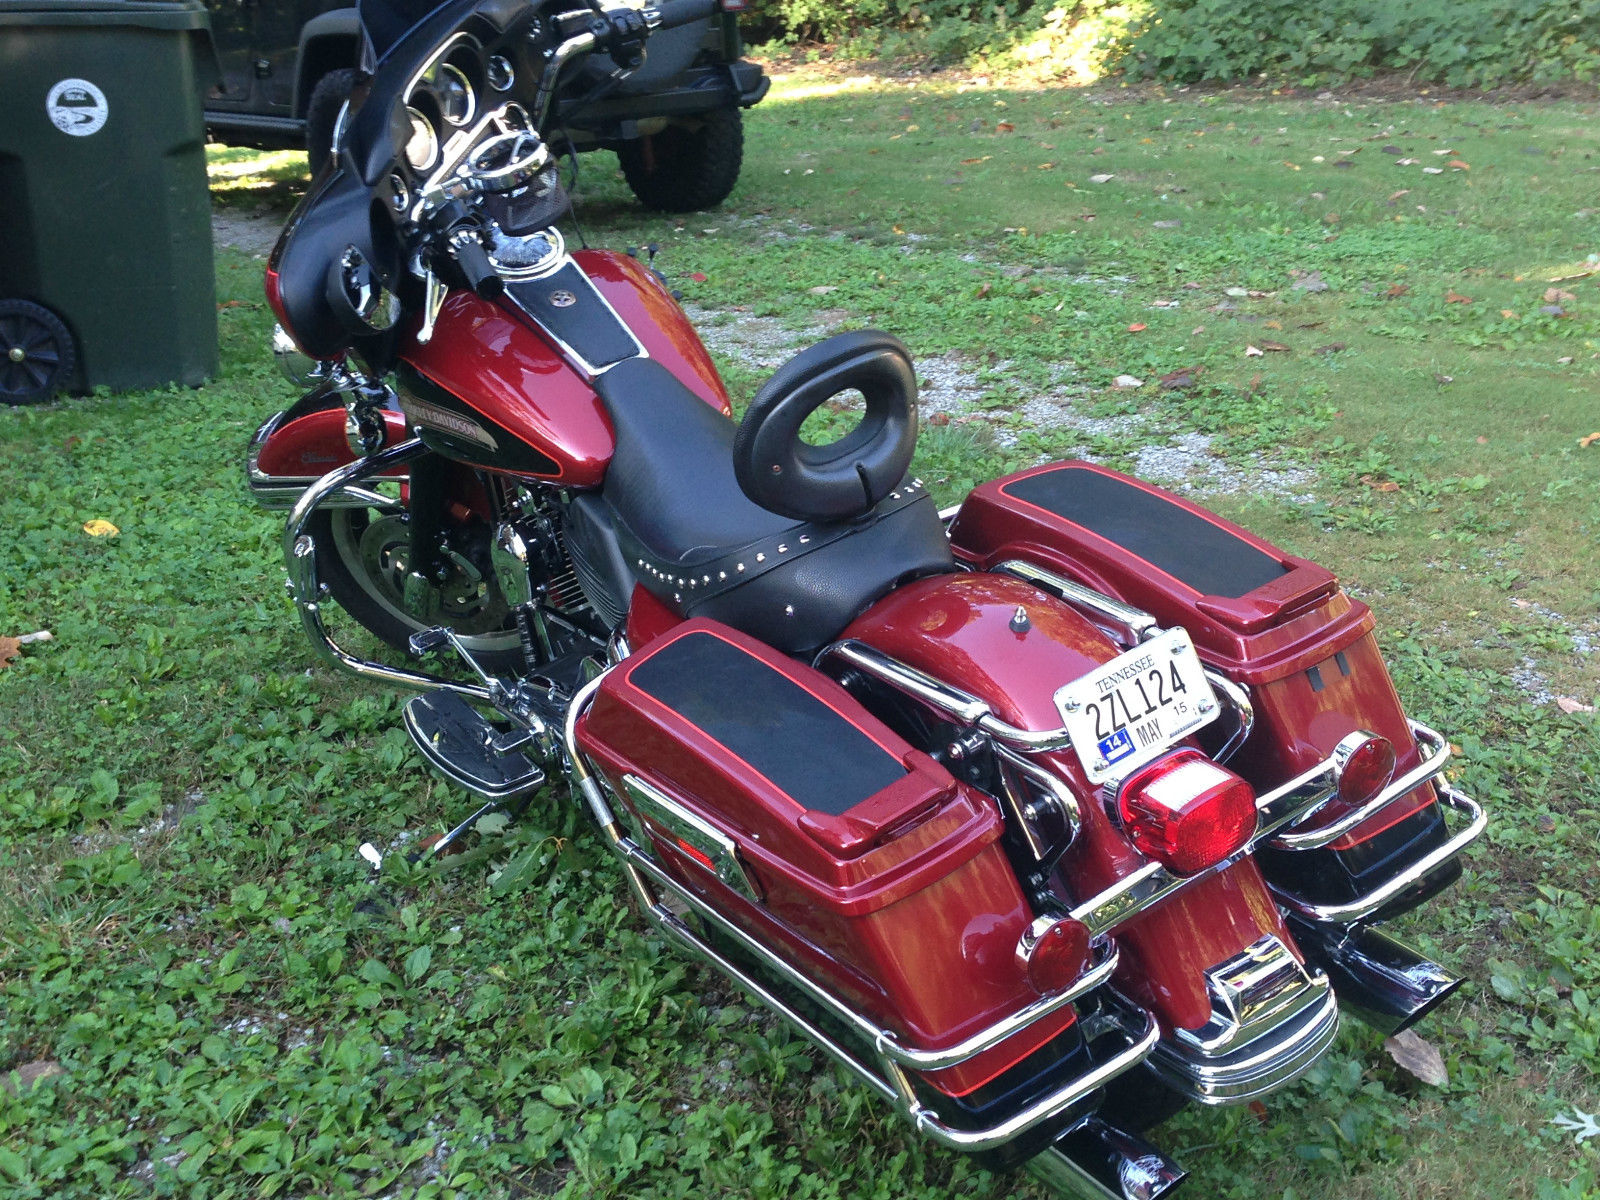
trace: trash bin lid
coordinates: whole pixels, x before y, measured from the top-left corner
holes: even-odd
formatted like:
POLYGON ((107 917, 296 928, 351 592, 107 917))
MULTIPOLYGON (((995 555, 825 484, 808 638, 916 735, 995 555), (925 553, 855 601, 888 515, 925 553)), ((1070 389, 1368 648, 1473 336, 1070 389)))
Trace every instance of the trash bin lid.
POLYGON ((31 26, 132 26, 168 30, 210 30, 209 13, 202 0, 0 0, 0 27, 31 26))

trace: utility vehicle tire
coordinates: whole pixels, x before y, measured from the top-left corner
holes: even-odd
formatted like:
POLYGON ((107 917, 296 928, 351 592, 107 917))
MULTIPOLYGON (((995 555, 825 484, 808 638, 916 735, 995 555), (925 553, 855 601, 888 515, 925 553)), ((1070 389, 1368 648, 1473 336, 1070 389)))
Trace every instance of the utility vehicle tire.
POLYGON ((460 576, 439 586, 440 611, 435 622, 423 621, 405 608, 401 591, 409 545, 406 527, 400 516, 360 507, 316 511, 307 528, 314 540, 317 575, 344 613, 396 650, 407 650, 410 636, 435 623, 454 628, 490 674, 517 675, 525 669, 518 635, 492 572, 481 586, 460 576))
POLYGON ((737 181, 742 163, 743 137, 741 110, 729 106, 689 119, 694 124, 672 125, 658 133, 623 143, 617 152, 626 181, 638 200, 647 208, 665 212, 689 212, 713 207, 728 197, 737 181))
POLYGON ((76 352, 72 335, 63 322, 50 310, 32 302, 16 299, 0 300, 0 401, 13 406, 39 404, 49 401, 76 366, 76 352))
POLYGON ((308 101, 306 115, 306 144, 311 177, 316 178, 330 159, 333 134, 342 107, 350 97, 355 79, 355 71, 350 68, 339 68, 324 74, 315 85, 308 101))

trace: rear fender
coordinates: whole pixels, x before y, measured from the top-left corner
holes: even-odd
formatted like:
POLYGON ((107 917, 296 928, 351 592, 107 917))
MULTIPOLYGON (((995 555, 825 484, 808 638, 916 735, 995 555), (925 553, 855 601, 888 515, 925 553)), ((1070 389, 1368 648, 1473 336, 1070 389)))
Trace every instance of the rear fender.
MULTIPOLYGON (((983 701, 1003 722, 1040 733, 1061 726, 1053 695, 1063 685, 1116 656, 1119 650, 1103 633, 1063 602, 1014 577, 976 572, 932 577, 895 591, 860 617, 843 633, 983 701), (1028 621, 1015 620, 1018 608, 1025 610, 1028 621)), ((1293 945, 1255 861, 1246 858, 1204 881, 1179 891, 1116 934, 1124 962, 1116 977, 1118 989, 1156 1012, 1166 1028, 1200 1028, 1212 1014, 1204 972, 1270 933, 1293 945)), ((1074 751, 1034 754, 1034 762, 1064 780, 1077 798, 1081 824, 1078 836, 1060 861, 1056 886, 1065 889, 1068 903, 1079 903, 1142 867, 1146 861, 1113 820, 1102 799, 1102 789, 1089 782, 1074 751)))
MULTIPOLYGON (((305 395, 298 403, 271 416, 252 437, 247 458, 247 475, 251 494, 262 506, 271 509, 288 509, 305 489, 323 475, 361 457, 350 445, 346 432, 346 410, 343 391, 326 384, 305 395)), ((385 446, 394 446, 408 437, 404 416, 396 410, 380 410, 385 429, 385 446)), ((396 467, 384 477, 405 480, 408 476, 404 467, 396 467)))

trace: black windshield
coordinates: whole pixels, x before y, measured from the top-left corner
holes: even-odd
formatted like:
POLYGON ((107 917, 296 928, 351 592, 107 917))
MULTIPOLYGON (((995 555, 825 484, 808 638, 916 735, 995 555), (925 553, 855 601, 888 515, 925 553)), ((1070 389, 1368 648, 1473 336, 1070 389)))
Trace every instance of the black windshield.
POLYGON ((430 13, 440 6, 445 0, 359 0, 357 5, 359 20, 370 43, 374 61, 383 57, 391 47, 430 13))

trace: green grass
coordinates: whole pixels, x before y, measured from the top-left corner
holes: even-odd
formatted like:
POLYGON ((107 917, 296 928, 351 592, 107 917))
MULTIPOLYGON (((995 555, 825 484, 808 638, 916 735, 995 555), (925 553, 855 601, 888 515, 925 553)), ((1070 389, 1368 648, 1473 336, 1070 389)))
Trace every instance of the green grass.
MULTIPOLYGON (((874 323, 977 381, 970 413, 924 431, 919 468, 945 499, 1007 467, 1076 452, 1131 466, 1147 442, 1197 433, 1254 487, 1207 501, 1296 552, 1330 565, 1374 607, 1402 696, 1462 749, 1457 781, 1491 806, 1492 825, 1461 886, 1406 922, 1406 935, 1470 975, 1465 992, 1422 1028, 1450 1065, 1450 1085, 1428 1089, 1391 1064, 1376 1036, 1353 1024, 1308 1080, 1253 1108, 1184 1113, 1156 1136, 1196 1172, 1189 1195, 1256 1198, 1574 1197, 1600 1194, 1597 1154, 1549 1121, 1600 1105, 1600 924, 1592 901, 1600 755, 1593 717, 1538 703, 1513 673, 1532 668, 1550 693, 1593 701, 1599 449, 1577 443, 1599 427, 1600 276, 1572 281, 1561 318, 1540 314, 1549 277, 1578 273, 1600 247, 1600 125, 1591 106, 1288 101, 1267 95, 975 90, 951 81, 857 83, 818 72, 786 79, 749 118, 745 176, 724 211, 668 221, 638 211, 603 154, 584 159, 583 227, 597 245, 662 244, 658 266, 732 338, 874 323), (1014 415, 1041 394, 1058 398, 1060 423, 1014 415), (1154 381, 1187 366, 1203 368, 1192 391, 1163 391, 1154 381), (1269 489, 1262 468, 1294 468, 1300 484, 1269 489), (1266 339, 1292 348, 1247 358, 1266 339), (1294 288, 1311 271, 1329 290, 1294 288)), ((278 520, 244 499, 239 459, 254 425, 294 396, 268 364, 259 260, 223 251, 218 268, 223 374, 207 388, 81 399, 0 414, 0 635, 53 630, 0 675, 0 1068, 55 1062, 64 1072, 0 1096, 0 1194, 22 1196, 478 1195, 840 1197, 1032 1194, 928 1147, 705 973, 666 952, 623 904, 624 885, 560 787, 484 852, 441 874, 408 868, 396 853, 376 880, 355 853, 361 841, 401 847, 459 817, 466 799, 424 772, 399 726, 398 698, 332 674, 309 654, 282 591, 278 520), (82 532, 93 517, 120 527, 111 539, 82 532)), ((213 151, 217 204, 283 213, 299 184, 296 157, 213 151)), ((733 391, 748 397, 783 349, 721 356, 733 391)))

